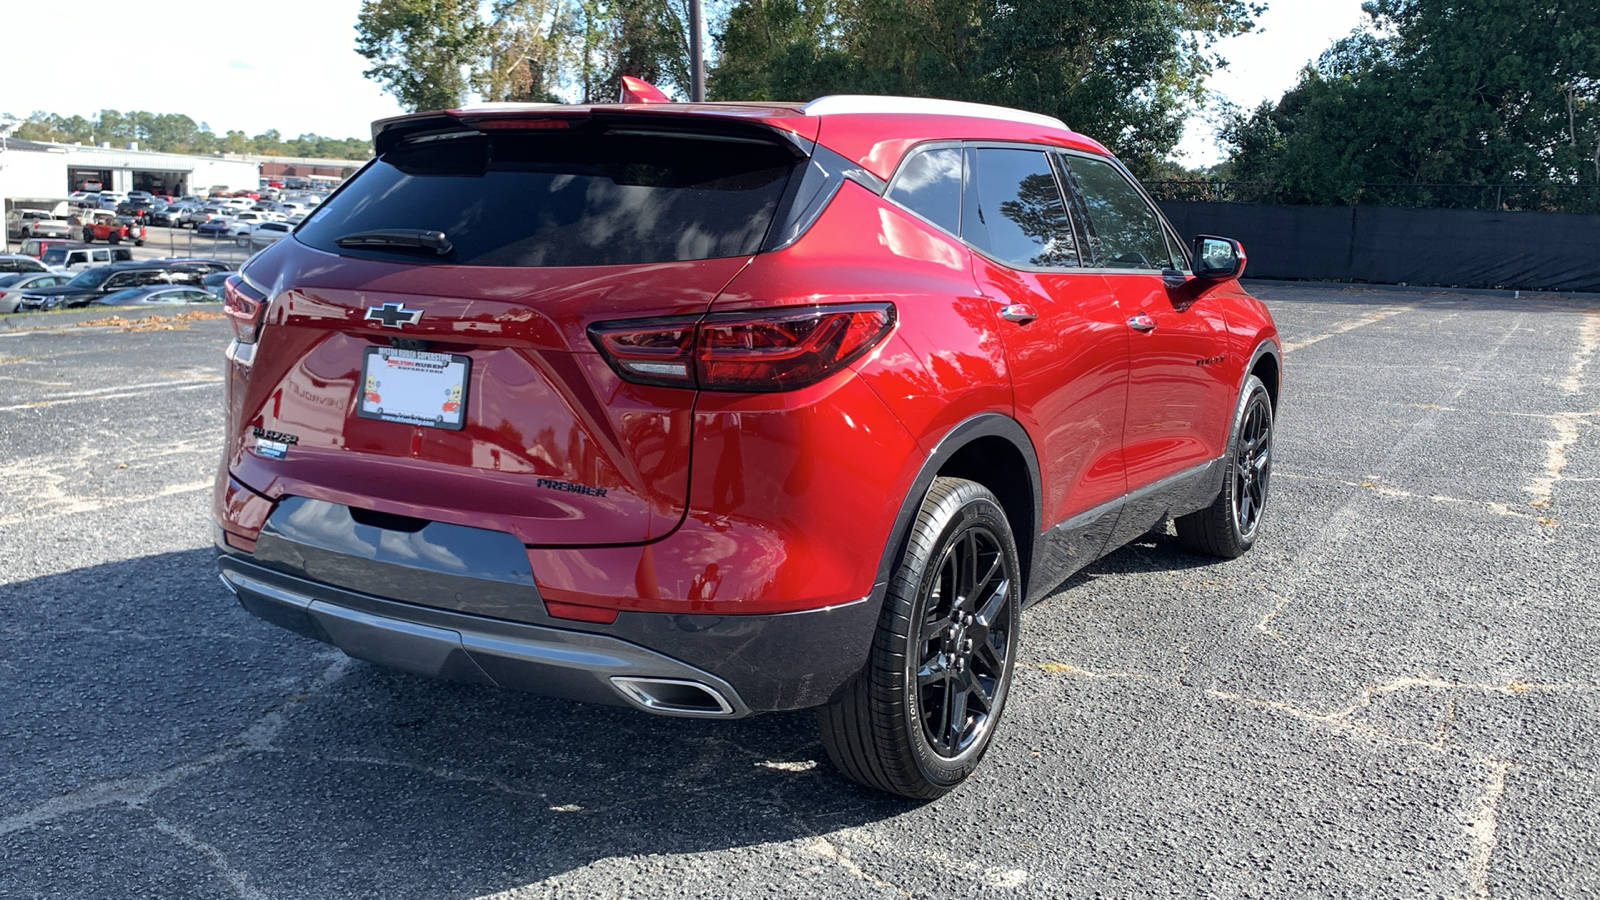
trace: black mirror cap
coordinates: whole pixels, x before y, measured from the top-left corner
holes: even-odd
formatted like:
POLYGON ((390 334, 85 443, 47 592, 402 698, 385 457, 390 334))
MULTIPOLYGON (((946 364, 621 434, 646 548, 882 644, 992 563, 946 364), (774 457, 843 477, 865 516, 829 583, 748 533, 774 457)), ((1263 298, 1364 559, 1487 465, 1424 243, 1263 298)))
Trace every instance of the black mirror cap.
POLYGON ((1197 235, 1192 245, 1193 271, 1197 278, 1220 281, 1241 277, 1247 261, 1247 256, 1241 244, 1235 239, 1211 235, 1197 235))

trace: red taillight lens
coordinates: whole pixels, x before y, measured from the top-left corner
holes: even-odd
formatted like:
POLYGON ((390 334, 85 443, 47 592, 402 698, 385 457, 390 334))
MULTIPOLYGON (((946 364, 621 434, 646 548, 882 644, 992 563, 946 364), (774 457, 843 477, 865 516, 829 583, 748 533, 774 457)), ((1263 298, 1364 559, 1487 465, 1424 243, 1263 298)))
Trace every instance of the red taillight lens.
POLYGON ((619 376, 631 382, 663 386, 695 388, 696 382, 693 366, 693 349, 696 327, 695 320, 675 319, 643 319, 634 321, 596 324, 589 329, 590 338, 619 376))
POLYGON ((850 364, 879 343, 893 327, 896 309, 890 303, 876 303, 780 309, 710 315, 700 319, 666 319, 605 323, 590 327, 591 339, 616 372, 626 380, 638 383, 722 391, 769 392, 792 390, 812 385, 850 364))
POLYGON ((710 316, 701 324, 697 344, 698 377, 702 388, 733 391, 784 391, 811 385, 841 369, 875 346, 894 326, 893 304, 865 304, 845 306, 826 306, 799 310, 710 316))
POLYGON ((224 286, 224 312, 230 323, 236 340, 243 344, 253 344, 258 339, 266 307, 266 296, 235 275, 227 279, 224 286))

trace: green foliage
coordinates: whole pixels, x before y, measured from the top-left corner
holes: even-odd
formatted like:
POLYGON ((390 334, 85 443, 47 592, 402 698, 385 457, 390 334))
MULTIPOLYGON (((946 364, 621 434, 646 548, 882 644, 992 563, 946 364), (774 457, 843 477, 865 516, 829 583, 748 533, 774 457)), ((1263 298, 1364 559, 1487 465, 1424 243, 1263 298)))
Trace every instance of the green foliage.
POLYGON ((1240 0, 744 0, 733 7, 718 38, 720 54, 709 81, 712 98, 803 100, 830 93, 886 93, 986 102, 1032 110, 1059 117, 1075 129, 1105 142, 1140 174, 1153 172, 1181 136, 1183 119, 1203 100, 1204 82, 1219 61, 1210 48, 1215 39, 1248 31, 1261 5, 1240 0))
POLYGON ((365 138, 340 139, 307 133, 286 141, 277 130, 270 130, 252 137, 241 131, 231 130, 219 136, 205 123, 196 123, 190 117, 179 114, 155 114, 144 111, 122 112, 115 110, 103 110, 91 120, 76 116, 66 117, 38 110, 20 122, 14 137, 31 140, 91 144, 110 142, 119 147, 136 140, 142 149, 162 152, 191 153, 225 152, 246 154, 365 160, 370 154, 370 141, 365 138))
POLYGON ((363 74, 379 82, 408 110, 451 108, 461 104, 468 89, 469 65, 482 52, 488 38, 486 25, 480 18, 477 0, 363 0, 357 19, 357 52, 373 64, 363 74))
MULTIPOLYGON (((687 0, 493 0, 487 4, 474 0, 364 0, 357 24, 357 51, 375 64, 363 74, 378 81, 410 111, 461 106, 471 92, 486 101, 558 102, 564 92, 584 102, 608 102, 617 99, 621 74, 635 75, 686 97, 690 86, 687 0)), ((706 4, 714 14, 720 3, 706 4)))
POLYGON ((1405 200, 1419 205, 1453 205, 1451 185, 1527 184, 1565 186, 1600 184, 1600 7, 1591 0, 1374 0, 1365 4, 1370 25, 1333 45, 1279 102, 1233 115, 1224 133, 1236 179, 1271 183, 1278 202, 1321 204, 1387 202, 1374 185, 1409 185, 1405 200))

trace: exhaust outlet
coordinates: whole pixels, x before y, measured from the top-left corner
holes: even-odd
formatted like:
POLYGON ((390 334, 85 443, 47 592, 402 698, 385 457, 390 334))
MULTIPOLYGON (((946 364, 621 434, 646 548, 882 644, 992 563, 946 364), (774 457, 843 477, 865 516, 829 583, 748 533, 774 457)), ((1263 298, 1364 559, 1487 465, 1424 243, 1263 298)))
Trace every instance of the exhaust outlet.
POLYGON ((610 679, 614 687, 633 704, 647 711, 659 714, 698 717, 725 717, 735 715, 734 707, 715 689, 699 682, 679 679, 615 676, 610 679))

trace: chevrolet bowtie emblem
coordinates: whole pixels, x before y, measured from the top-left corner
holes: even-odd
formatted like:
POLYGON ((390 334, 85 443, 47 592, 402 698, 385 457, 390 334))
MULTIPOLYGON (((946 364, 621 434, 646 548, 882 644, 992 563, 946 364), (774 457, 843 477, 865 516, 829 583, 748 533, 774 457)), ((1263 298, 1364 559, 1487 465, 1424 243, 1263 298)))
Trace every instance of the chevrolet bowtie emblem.
POLYGON ((379 322, 383 327, 399 329, 408 324, 414 324, 419 321, 422 315, 422 311, 405 309, 402 304, 386 303, 379 307, 371 307, 366 310, 365 320, 379 322))

